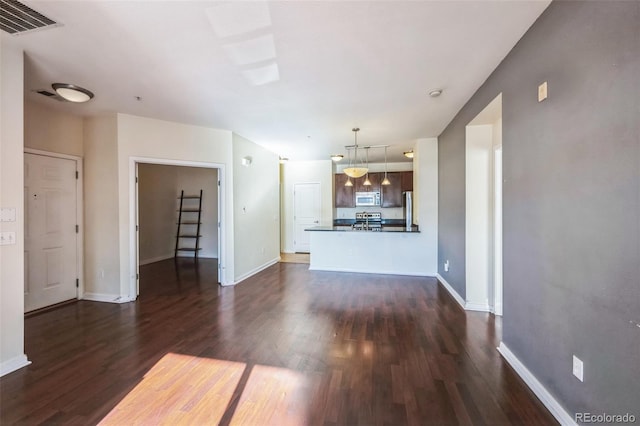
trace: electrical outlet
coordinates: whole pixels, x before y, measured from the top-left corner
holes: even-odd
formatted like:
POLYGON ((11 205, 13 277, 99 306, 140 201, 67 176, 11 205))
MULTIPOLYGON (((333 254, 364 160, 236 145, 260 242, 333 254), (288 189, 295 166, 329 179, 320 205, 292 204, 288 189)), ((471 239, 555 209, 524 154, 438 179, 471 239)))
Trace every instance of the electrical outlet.
POLYGON ((9 232, 1 232, 0 235, 0 245, 12 245, 16 244, 16 233, 12 231, 7 231, 9 232))
POLYGON ((583 362, 579 358, 574 355, 573 356, 573 375, 577 378, 582 382, 584 381, 583 378, 583 362))
POLYGON ((446 260, 444 264, 444 270, 445 272, 449 272, 449 260, 446 260))

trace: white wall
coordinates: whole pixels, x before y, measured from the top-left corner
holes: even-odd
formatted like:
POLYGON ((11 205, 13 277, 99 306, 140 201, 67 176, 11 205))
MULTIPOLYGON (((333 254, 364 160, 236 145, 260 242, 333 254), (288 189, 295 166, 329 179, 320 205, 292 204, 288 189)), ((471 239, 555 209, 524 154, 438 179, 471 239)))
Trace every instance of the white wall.
POLYGON ((222 284, 232 284, 234 275, 233 194, 232 135, 230 131, 202 127, 122 114, 117 114, 118 142, 119 249, 120 267, 120 277, 119 286, 116 290, 124 297, 135 298, 135 294, 130 294, 130 289, 135 287, 135 271, 131 263, 132 223, 130 216, 131 202, 133 196, 131 158, 141 158, 201 163, 224 167, 221 179, 225 188, 223 203, 225 215, 222 221, 225 241, 225 247, 222 259, 225 269, 224 274, 225 280, 222 284))
POLYGON ((23 197, 24 179, 24 169, 23 143, 24 139, 23 114, 23 51, 10 45, 7 35, 3 33, 0 51, 0 134, 1 138, 0 151, 0 208, 16 208, 16 222, 0 222, 0 230, 4 232, 16 232, 16 244, 0 246, 0 376, 29 364, 24 351, 24 203, 23 197))
POLYGON ((437 252, 438 234, 438 138, 425 138, 416 140, 414 148, 413 170, 414 186, 413 196, 414 200, 414 222, 419 225, 421 243, 423 248, 421 255, 422 260, 429 275, 436 276, 438 259, 437 252))
POLYGON ((233 138, 233 163, 234 221, 235 251, 235 282, 239 282, 257 271, 279 260, 280 248, 280 234, 279 159, 277 155, 234 133, 233 138), (244 157, 251 159, 251 165, 244 166, 240 163, 244 157))
POLYGON ((294 184, 299 183, 320 183, 321 195, 321 211, 320 226, 332 226, 333 216, 333 166, 331 160, 321 160, 317 161, 299 161, 295 162, 291 161, 281 165, 281 199, 282 203, 281 216, 281 243, 283 252, 294 253, 294 210, 293 197, 294 184))
MULTIPOLYGON (((410 161, 406 162, 391 162, 387 163, 387 172, 408 171, 412 171, 414 168, 414 163, 410 161)), ((385 172, 385 163, 369 163, 369 172, 385 172)), ((347 168, 348 166, 347 162, 343 159, 340 163, 334 163, 334 173, 342 173, 344 168, 347 168)))
MULTIPOLYGON (((218 258, 218 202, 217 169, 139 163, 138 172, 139 184, 138 188, 139 206, 139 260, 141 265, 169 258, 174 257, 177 216, 180 191, 184 190, 186 195, 197 195, 202 188, 203 194, 202 215, 200 232, 201 238, 199 244, 202 249, 199 253, 199 257, 218 258)), ((197 200, 185 199, 185 207, 197 207, 197 200)), ((185 239, 180 246, 194 246, 195 240, 185 239)), ((195 226, 183 229, 180 233, 195 233, 195 226)), ((194 253, 182 252, 178 255, 192 257, 194 253)))
POLYGON ((88 118, 84 122, 84 183, 85 247, 84 265, 85 281, 85 293, 82 297, 90 300, 107 301, 116 301, 120 296, 120 274, 118 206, 119 206, 117 163, 117 118, 115 114, 105 116, 88 118))
MULTIPOLYGON (((181 190, 185 190, 185 195, 192 194, 197 195, 202 188, 203 191, 201 228, 200 231, 202 237, 199 244, 202 249, 199 254, 199 257, 210 258, 218 258, 218 230, 217 226, 218 218, 218 201, 217 170, 213 169, 186 167, 177 167, 177 185, 175 197, 181 190)), ((187 252, 182 255, 192 256, 192 253, 187 252)))
POLYGON ((138 164, 138 185, 139 261, 141 265, 173 257, 174 255, 177 214, 176 210, 177 172, 178 168, 174 166, 151 164, 138 164))
MULTIPOLYGON (((79 116, 57 111, 42 104, 31 101, 25 102, 24 126, 25 147, 45 151, 78 156, 82 157, 84 152, 83 147, 83 118, 79 116)), ((48 102, 57 102, 57 101, 49 99, 48 102)))
POLYGON ((491 266, 493 261, 493 251, 492 236, 493 224, 492 206, 493 200, 493 177, 492 173, 493 155, 493 125, 474 125, 466 127, 465 178, 465 253, 466 301, 468 309, 483 310, 489 310, 489 285, 492 281, 493 275, 491 266))

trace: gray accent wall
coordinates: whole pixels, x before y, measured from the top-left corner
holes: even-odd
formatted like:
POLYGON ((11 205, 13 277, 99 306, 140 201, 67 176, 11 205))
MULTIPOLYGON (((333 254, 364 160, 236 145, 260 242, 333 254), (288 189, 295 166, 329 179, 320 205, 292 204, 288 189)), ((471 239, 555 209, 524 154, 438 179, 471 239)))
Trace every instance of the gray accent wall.
POLYGON ((504 298, 503 341, 569 413, 582 412, 617 414, 632 413, 640 417, 640 1, 576 2, 554 1, 446 128, 439 138, 439 272, 461 296, 465 296, 464 202, 465 127, 499 92, 503 94, 503 168, 504 298), (584 361, 584 383, 572 377, 572 354, 584 361), (538 104, 537 86, 547 80, 550 98, 538 104), (450 260, 451 271, 445 274, 442 262, 450 260))

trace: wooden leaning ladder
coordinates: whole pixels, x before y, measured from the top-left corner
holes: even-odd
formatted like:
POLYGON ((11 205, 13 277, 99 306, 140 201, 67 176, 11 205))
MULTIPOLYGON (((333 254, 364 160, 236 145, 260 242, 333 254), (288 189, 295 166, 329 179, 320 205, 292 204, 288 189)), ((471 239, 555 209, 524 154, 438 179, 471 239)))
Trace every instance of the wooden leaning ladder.
POLYGON ((198 259, 198 253, 201 249, 199 245, 199 241, 202 236, 200 233, 202 206, 203 189, 202 191, 201 189, 199 195, 185 195, 183 190, 182 190, 179 198, 180 204, 178 211, 179 215, 178 216, 175 249, 174 257, 178 257, 178 252, 182 251, 187 252, 194 252, 194 258, 198 259), (195 239, 195 245, 192 247, 187 247, 181 246, 180 241, 182 239, 195 239), (196 230, 195 234, 191 233, 180 233, 184 231, 180 228, 184 225, 191 227, 195 226, 196 230), (198 200, 198 207, 185 206, 184 200, 198 200), (183 221, 183 213, 187 213, 187 216, 191 216, 197 213, 197 220, 189 219, 183 221))

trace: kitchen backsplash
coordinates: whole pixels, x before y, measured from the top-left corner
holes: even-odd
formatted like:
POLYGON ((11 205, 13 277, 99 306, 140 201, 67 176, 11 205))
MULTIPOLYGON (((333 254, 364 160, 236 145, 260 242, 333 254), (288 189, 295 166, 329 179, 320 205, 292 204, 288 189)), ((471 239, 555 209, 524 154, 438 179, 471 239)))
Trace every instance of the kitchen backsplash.
POLYGON ((403 219, 403 208, 399 207, 395 208, 367 207, 358 207, 354 208, 338 208, 334 209, 334 219, 355 219, 355 212, 382 212, 382 219, 403 219))

